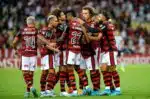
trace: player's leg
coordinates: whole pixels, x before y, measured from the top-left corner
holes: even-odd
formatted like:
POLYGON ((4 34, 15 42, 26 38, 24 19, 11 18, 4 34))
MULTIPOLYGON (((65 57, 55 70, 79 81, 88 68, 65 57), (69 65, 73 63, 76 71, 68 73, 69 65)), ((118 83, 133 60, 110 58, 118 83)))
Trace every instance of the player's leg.
POLYGON ((80 66, 75 66, 75 70, 78 74, 80 82, 80 86, 79 84, 80 88, 81 89, 82 89, 87 86, 88 86, 88 79, 86 73, 86 69, 81 69, 80 66))
POLYGON ((112 78, 111 73, 112 72, 108 71, 108 67, 107 64, 102 64, 101 67, 101 71, 103 75, 104 85, 105 83, 105 88, 103 92, 102 91, 101 95, 110 95, 111 91, 110 87, 111 87, 112 82, 112 78))
POLYGON ((30 87, 31 86, 30 88, 34 97, 38 97, 37 91, 36 90, 33 86, 33 82, 34 78, 33 80, 34 74, 34 72, 36 68, 37 62, 37 57, 36 56, 32 56, 32 58, 31 56, 29 62, 30 60, 30 69, 29 67, 30 71, 30 75, 31 79, 30 78, 31 83, 30 87))
POLYGON ((25 98, 28 98, 30 95, 30 87, 28 86, 30 82, 30 78, 29 71, 25 70, 22 70, 23 75, 24 79, 25 82, 27 87, 26 86, 26 91, 24 95, 25 98))
POLYGON ((95 66, 97 66, 95 57, 94 56, 90 56, 92 57, 88 58, 87 63, 88 68, 90 71, 90 75, 93 86, 93 92, 92 90, 91 95, 94 95, 92 96, 97 95, 99 94, 100 86, 100 74, 99 69, 95 66))
POLYGON ((21 60, 22 58, 21 63, 22 61, 21 66, 23 67, 21 67, 23 75, 24 80, 26 84, 26 91, 24 95, 24 97, 29 97, 30 95, 30 87, 29 86, 31 82, 30 80, 31 78, 30 79, 29 68, 29 57, 22 56, 21 60))
POLYGON ((96 74, 92 76, 94 76, 92 80, 95 80, 92 82, 95 82, 94 87, 94 89, 91 94, 92 96, 99 95, 100 87, 100 80, 101 74, 100 76, 99 65, 98 56, 99 52, 98 54, 98 49, 97 47, 96 54, 95 56, 94 54, 94 59, 91 60, 93 61, 92 66, 96 65, 94 66, 96 67, 93 67, 95 73, 96 74))
POLYGON ((56 79, 54 85, 55 87, 58 82, 60 77, 60 70, 58 70, 55 74, 56 79))
POLYGON ((54 65, 54 57, 51 53, 51 55, 49 55, 49 64, 50 62, 49 67, 49 71, 47 79, 47 88, 46 92, 47 96, 50 96, 55 97, 56 95, 54 93, 54 89, 53 91, 54 87, 54 86, 56 82, 56 77, 54 65))
POLYGON ((67 68, 68 75, 69 79, 69 83, 71 87, 69 88, 73 90, 71 94, 70 92, 70 96, 77 96, 77 91, 75 78, 74 71, 74 66, 72 65, 68 65, 67 68))
POLYGON ((54 83, 54 87, 56 85, 59 80, 60 74, 60 68, 58 67, 62 66, 62 62, 63 58, 62 53, 60 54, 61 53, 56 53, 54 57, 54 61, 55 65, 54 63, 55 67, 54 65, 55 69, 57 66, 59 69, 56 73, 55 71, 55 75, 56 79, 54 83))
POLYGON ((40 97, 44 97, 46 93, 46 84, 47 80, 46 82, 47 79, 49 67, 49 55, 44 55, 46 56, 41 57, 41 69, 42 71, 40 81, 40 89, 41 87, 40 97))
POLYGON ((75 58, 76 62, 75 61, 76 65, 74 67, 77 73, 78 73, 79 79, 80 83, 79 81, 80 88, 82 91, 84 87, 85 88, 87 85, 88 87, 88 80, 85 69, 82 69, 80 68, 81 60, 82 57, 80 53, 79 52, 76 56, 76 60, 75 58))
MULTIPOLYGON (((101 67, 102 60, 102 56, 100 51, 99 49, 98 61, 98 66, 101 67)), ((115 89, 113 82, 110 82, 110 87, 112 93, 115 89)))
POLYGON ((101 86, 101 82, 100 84, 101 80, 101 73, 99 69, 100 63, 100 58, 101 48, 99 46, 97 49, 96 57, 95 55, 96 65, 96 71, 98 75, 99 78, 98 83, 98 87, 100 91, 101 86))
MULTIPOLYGON (((66 50, 62 51, 62 53, 60 55, 60 62, 59 73, 60 87, 61 93, 60 91, 60 96, 68 96, 70 95, 66 92, 65 87, 65 83, 66 79, 69 83, 69 80, 67 79, 68 77, 67 69, 66 62, 66 53, 67 55, 66 50)), ((68 87, 70 87, 69 85, 68 87)))
POLYGON ((77 96, 77 91, 75 78, 74 71, 74 66, 76 62, 76 57, 77 57, 76 53, 74 53, 70 51, 69 50, 67 61, 68 66, 67 64, 67 70, 69 78, 69 81, 71 86, 73 90, 73 92, 69 95, 72 96, 77 96))
POLYGON ((40 97, 44 97, 45 96, 46 86, 46 81, 47 83, 46 79, 47 81, 48 70, 42 70, 40 81, 40 88, 41 92, 40 93, 40 97))
POLYGON ((106 53, 101 53, 101 67, 100 68, 103 75, 104 85, 105 83, 105 88, 103 92, 99 94, 102 95, 110 95, 111 93, 110 87, 112 82, 112 78, 111 73, 108 68, 109 67, 108 64, 110 59, 109 58, 109 53, 108 52, 106 53))
POLYGON ((112 73, 111 72, 114 83, 115 87, 115 91, 112 91, 114 92, 110 95, 120 95, 121 94, 120 85, 120 77, 116 69, 117 61, 117 52, 110 52, 110 63, 111 67, 110 65, 109 68, 112 73))
POLYGON ((89 85, 88 80, 88 78, 86 72, 87 68, 87 64, 85 64, 89 61, 85 62, 87 61, 82 57, 84 56, 81 56, 80 63, 80 69, 78 70, 82 70, 81 74, 78 76, 81 77, 80 79, 81 79, 83 87, 81 95, 89 95, 90 94, 92 90, 89 85), (80 76, 80 75, 81 75, 82 76, 80 76))
POLYGON ((60 66, 60 90, 61 88, 60 96, 69 96, 68 92, 66 92, 65 87, 65 82, 67 79, 67 74, 66 70, 67 72, 66 66, 60 66))
MULTIPOLYGON (((69 93, 72 93, 73 91, 73 90, 70 83, 69 78, 69 74, 67 70, 66 73, 66 82, 68 87, 66 87, 66 91, 69 93)), ((68 67, 66 65, 66 71, 68 67)))

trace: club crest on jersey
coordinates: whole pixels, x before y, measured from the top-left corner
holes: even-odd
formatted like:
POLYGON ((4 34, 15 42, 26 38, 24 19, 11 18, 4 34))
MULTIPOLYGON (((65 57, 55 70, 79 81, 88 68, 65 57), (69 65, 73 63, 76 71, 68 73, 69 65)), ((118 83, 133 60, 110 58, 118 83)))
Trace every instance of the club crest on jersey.
POLYGON ((51 37, 52 33, 49 31, 48 30, 45 34, 46 37, 51 37))

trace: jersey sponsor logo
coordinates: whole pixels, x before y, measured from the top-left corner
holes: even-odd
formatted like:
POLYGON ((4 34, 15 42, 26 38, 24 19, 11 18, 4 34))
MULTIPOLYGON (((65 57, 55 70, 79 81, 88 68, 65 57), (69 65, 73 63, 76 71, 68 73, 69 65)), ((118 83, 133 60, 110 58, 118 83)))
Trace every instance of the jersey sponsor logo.
POLYGON ((82 31, 82 28, 78 26, 72 26, 72 29, 82 31))
POLYGON ((36 34, 36 31, 31 31, 33 32, 29 31, 25 31, 21 34, 36 34))

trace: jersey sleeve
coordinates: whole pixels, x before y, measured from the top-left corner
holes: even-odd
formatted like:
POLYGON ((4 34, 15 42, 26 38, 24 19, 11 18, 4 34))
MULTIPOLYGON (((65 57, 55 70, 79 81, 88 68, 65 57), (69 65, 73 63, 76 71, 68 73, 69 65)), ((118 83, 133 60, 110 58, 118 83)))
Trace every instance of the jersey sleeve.
POLYGON ((82 25, 89 31, 87 32, 96 33, 100 32, 100 30, 96 28, 93 28, 89 26, 85 23, 82 25))
POLYGON ((100 24, 99 26, 101 30, 102 31, 106 31, 107 29, 107 25, 105 24, 100 24))
POLYGON ((64 25, 63 29, 62 30, 62 34, 57 40, 57 42, 63 41, 65 39, 69 32, 69 26, 68 25, 64 25))

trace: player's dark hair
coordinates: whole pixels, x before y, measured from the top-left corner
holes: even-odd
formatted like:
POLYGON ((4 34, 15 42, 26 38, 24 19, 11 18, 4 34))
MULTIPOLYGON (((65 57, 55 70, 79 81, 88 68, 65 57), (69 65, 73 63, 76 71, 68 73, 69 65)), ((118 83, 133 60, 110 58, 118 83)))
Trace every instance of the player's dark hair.
POLYGON ((70 10, 66 11, 66 14, 68 14, 74 17, 76 17, 76 14, 74 10, 70 10))
POLYGON ((110 18, 110 13, 108 11, 102 10, 101 9, 100 14, 101 14, 105 16, 106 20, 109 20, 110 18))
POLYGON ((92 18, 95 14, 96 14, 94 10, 94 8, 87 6, 86 6, 81 9, 83 10, 88 10, 92 18))
POLYGON ((61 9, 57 8, 51 12, 51 14, 56 16, 58 19, 60 17, 62 12, 63 12, 61 9))

